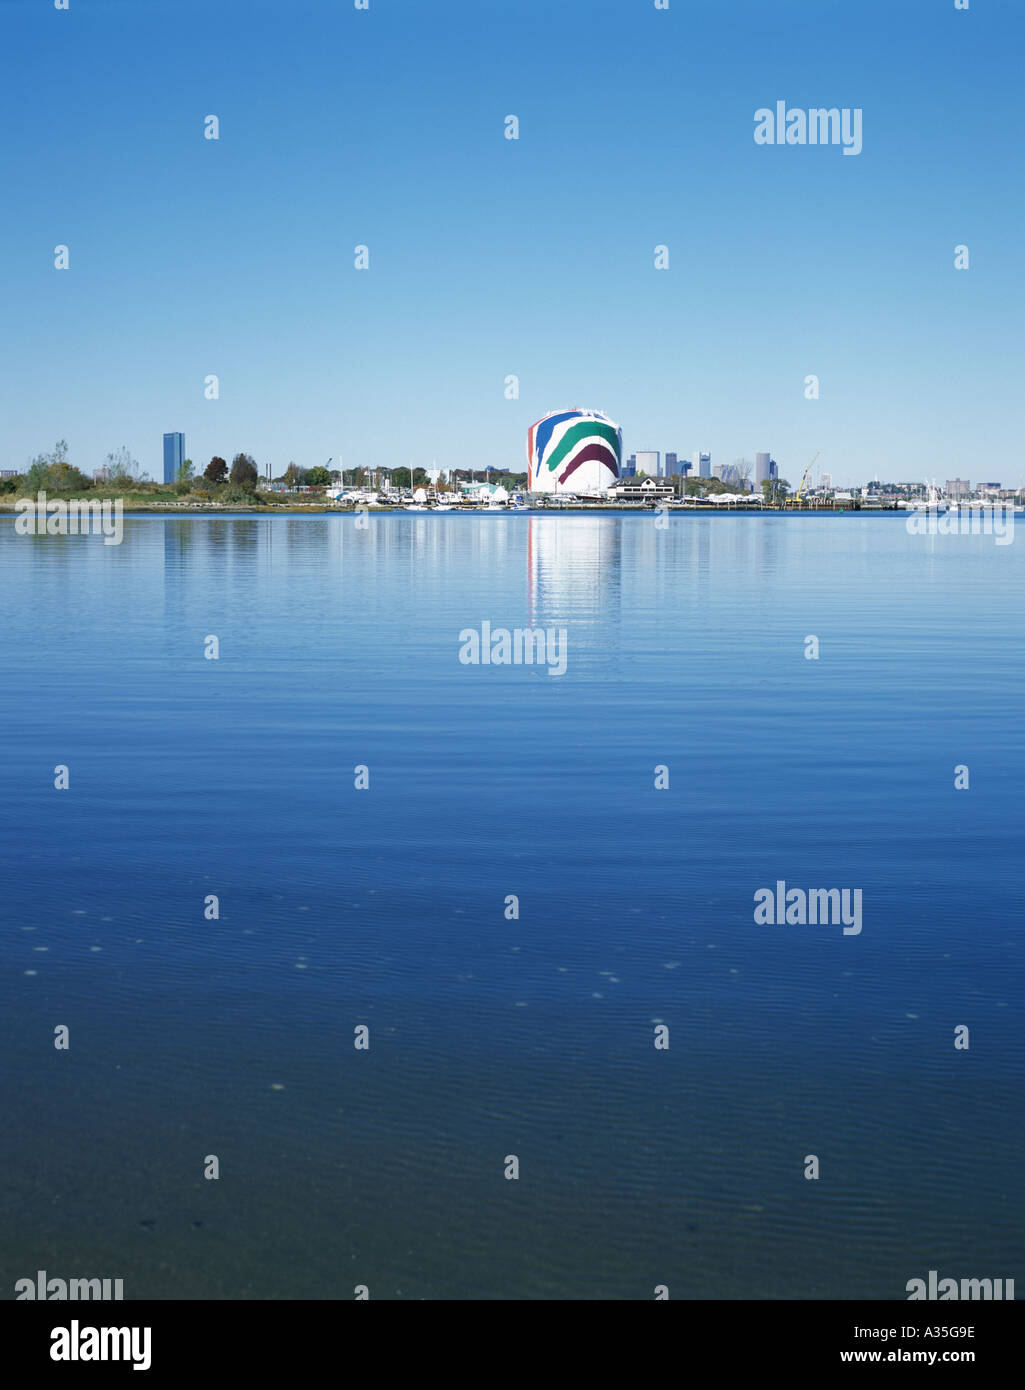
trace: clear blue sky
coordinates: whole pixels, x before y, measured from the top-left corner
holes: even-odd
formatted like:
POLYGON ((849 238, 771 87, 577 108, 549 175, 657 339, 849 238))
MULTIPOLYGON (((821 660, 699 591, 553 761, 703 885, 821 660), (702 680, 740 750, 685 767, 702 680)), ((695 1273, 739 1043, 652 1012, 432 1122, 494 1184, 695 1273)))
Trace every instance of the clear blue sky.
POLYGON ((157 477, 163 431, 182 429, 195 462, 244 450, 276 469, 338 457, 352 465, 523 466, 526 426, 546 410, 572 404, 604 410, 623 426, 625 449, 711 450, 714 464, 770 449, 793 482, 814 453, 837 482, 882 477, 1022 481, 1023 186, 1021 73, 1025 7, 1020 0, 974 0, 966 13, 943 0, 675 0, 661 13, 650 0, 373 0, 363 13, 348 0, 72 0, 66 13, 44 0, 4 0, 0 3, 3 325, 0 367, 0 467, 17 467, 64 436, 73 462, 88 471, 122 443, 157 477), (862 107, 864 152, 851 158, 835 147, 762 148, 754 143, 754 111, 784 98, 790 107, 862 107), (370 271, 352 268, 356 244, 370 246, 370 271), (971 270, 954 271, 954 246, 970 247, 971 270), (53 269, 53 247, 70 247, 70 271, 53 269), (204 116, 220 117, 220 141, 203 139, 204 116), (669 245, 670 270, 652 268, 657 244, 669 245), (220 400, 204 400, 204 377, 220 377, 220 400), (804 377, 820 376, 820 400, 804 399, 804 377), (519 116, 520 140, 503 138, 506 115, 519 116), (504 399, 506 375, 520 377, 520 399, 504 399))

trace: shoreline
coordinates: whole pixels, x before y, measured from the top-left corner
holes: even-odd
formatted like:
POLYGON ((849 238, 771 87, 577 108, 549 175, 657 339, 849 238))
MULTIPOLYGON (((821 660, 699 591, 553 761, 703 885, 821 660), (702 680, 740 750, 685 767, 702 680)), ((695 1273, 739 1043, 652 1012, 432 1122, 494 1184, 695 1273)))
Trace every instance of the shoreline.
MULTIPOLYGON (((702 515, 813 516, 845 516, 908 515, 914 513, 900 507, 824 507, 778 508, 744 505, 739 506, 671 504, 666 508, 644 503, 596 503, 516 509, 503 507, 452 507, 441 515, 545 515, 607 513, 651 515, 664 510, 673 513, 702 515)), ((123 516, 239 516, 356 515, 361 513, 390 515, 401 514, 409 510, 404 504, 366 508, 325 504, 299 504, 247 507, 243 505, 221 506, 216 505, 158 506, 133 505, 124 507, 123 516)), ((16 502, 0 501, 0 519, 16 516, 16 502)), ((412 515, 426 515, 434 509, 428 508, 412 515)), ((52 501, 69 500, 51 496, 52 501)))

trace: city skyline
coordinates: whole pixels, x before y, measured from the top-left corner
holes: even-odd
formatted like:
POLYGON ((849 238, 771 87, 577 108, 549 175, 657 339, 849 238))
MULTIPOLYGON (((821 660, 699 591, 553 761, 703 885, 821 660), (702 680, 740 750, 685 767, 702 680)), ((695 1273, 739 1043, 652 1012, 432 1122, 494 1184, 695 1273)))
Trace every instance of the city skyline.
POLYGON ((322 2, 280 15, 271 4, 16 7, 6 16, 11 47, 24 54, 0 96, 0 111, 36 132, 2 154, 8 199, 20 212, 0 229, 7 284, 0 393, 5 468, 19 468, 58 437, 87 474, 121 443, 156 477, 156 440, 170 421, 186 433, 197 466, 235 439, 276 473, 333 457, 354 466, 518 467, 526 425, 562 404, 590 403, 623 423, 627 453, 646 441, 692 439, 722 461, 748 454, 752 441, 771 439, 781 461, 813 457, 838 480, 987 475, 1025 482, 1014 413, 1022 297, 1013 227, 1019 224, 1014 77, 1025 18, 1014 6, 828 5, 829 24, 811 20, 797 0, 766 10, 753 0, 691 12, 581 0, 556 6, 454 3, 427 11, 406 0, 361 10, 322 2), (864 112, 862 150, 851 160, 834 147, 759 145, 752 118, 784 99, 789 109, 823 106, 864 112), (485 10, 492 39, 487 69, 459 61, 461 38, 485 10), (583 34, 589 63, 564 60, 583 34), (117 69, 119 83, 96 86, 97 70, 117 69), (578 215, 596 195, 607 212, 578 215), (985 85, 986 103, 957 99, 985 85), (617 99, 596 105, 595 84, 617 99))
MULTIPOLYGON (((687 460, 673 451, 639 450, 624 456, 619 428, 614 426, 618 434, 618 479, 626 480, 640 476, 660 479, 681 478, 688 482, 715 479, 756 493, 763 483, 776 479, 812 490, 868 489, 877 485, 884 490, 926 489, 939 487, 937 474, 923 479, 872 476, 859 483, 835 482, 829 470, 813 468, 818 456, 805 467, 797 466, 792 480, 785 478, 778 461, 767 451, 756 451, 753 460, 741 455, 731 463, 713 462, 709 451, 695 451, 687 460)), ((368 472, 383 476, 406 471, 423 472, 433 480, 465 473, 512 475, 532 479, 535 471, 534 433, 550 417, 561 433, 566 427, 562 422, 579 416, 596 417, 612 424, 602 413, 576 409, 566 413, 553 411, 528 430, 528 466, 486 464, 444 469, 415 463, 364 465, 343 463, 342 459, 329 458, 320 464, 298 465, 293 461, 277 470, 259 465, 259 478, 277 482, 297 466, 302 473, 319 470, 340 481, 345 473, 368 472)), ((182 467, 189 466, 188 478, 200 478, 207 464, 189 457, 184 432, 165 432, 162 437, 162 465, 156 479, 140 461, 126 457, 124 446, 91 471, 93 484, 108 482, 112 469, 130 467, 124 477, 170 485, 183 481, 182 467)), ((972 481, 958 478, 945 480, 941 491, 950 498, 1000 491, 1025 491, 1025 487, 1007 483, 1001 479, 972 481)), ((25 469, 0 469, 0 480, 18 477, 25 469)), ((58 446, 59 456, 76 467, 76 463, 58 446)), ((226 456, 251 457, 229 448, 226 456)), ((208 462, 216 462, 222 456, 214 454, 208 462)), ((587 486, 598 485, 597 477, 587 486)))
MULTIPOLYGON (((756 451, 753 460, 742 454, 730 461, 713 463, 711 451, 697 450, 688 456, 661 450, 635 450, 628 454, 624 446, 619 476, 685 477, 692 480, 735 475, 742 464, 748 471, 745 475, 756 486, 771 478, 784 478, 780 463, 767 452, 756 451)), ((191 463, 197 478, 211 460, 222 455, 216 451, 208 457, 191 458, 183 432, 163 432, 159 462, 155 467, 144 458, 133 458, 138 467, 136 478, 169 484, 178 481, 180 466, 191 463)), ((347 462, 335 457, 303 463, 290 457, 288 463, 272 463, 257 459, 260 477, 279 478, 293 465, 305 470, 326 466, 335 473, 368 470, 384 473, 408 470, 411 461, 382 463, 347 462)), ((502 464, 471 463, 443 468, 413 461, 413 470, 446 475, 458 472, 496 472, 529 475, 530 469, 515 461, 502 464)), ((870 473, 858 483, 842 482, 843 487, 880 483, 887 485, 935 485, 940 475, 935 468, 930 476, 919 479, 909 476, 884 477, 879 473, 870 473)), ((113 451, 103 464, 82 463, 69 455, 66 460, 96 481, 108 478, 113 451)), ((822 468, 808 472, 809 485, 834 486, 833 473, 822 468)), ((1020 490, 1025 484, 979 480, 974 488, 1020 490)), ((22 475, 34 459, 26 459, 20 468, 0 468, 0 479, 22 475)), ((791 468, 796 482, 804 472, 805 465, 796 462, 791 468)), ((232 456, 239 451, 232 446, 226 453, 232 456)))

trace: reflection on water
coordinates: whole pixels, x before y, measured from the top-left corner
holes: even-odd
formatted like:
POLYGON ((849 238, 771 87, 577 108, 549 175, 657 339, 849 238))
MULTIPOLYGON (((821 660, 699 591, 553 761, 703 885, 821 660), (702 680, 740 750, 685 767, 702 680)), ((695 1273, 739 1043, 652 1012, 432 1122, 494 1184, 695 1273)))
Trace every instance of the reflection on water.
POLYGON ((894 518, 654 517, 654 515, 369 516, 127 518, 120 548, 89 537, 20 538, 0 522, 6 746, 0 852, 5 883, 3 1008, 6 1207, 1 1282, 43 1269, 124 1277, 126 1297, 350 1297, 357 1282, 377 1297, 649 1297, 660 1282, 676 1297, 903 1297, 907 1279, 931 1267, 1020 1278, 1021 970, 1017 798, 1022 776, 1020 550, 983 537, 911 538, 894 518), (755 925, 752 894, 779 881, 863 890, 863 933, 755 925), (570 660, 560 681, 530 666, 461 666, 458 633, 482 624, 567 628, 570 660), (954 792, 954 764, 971 765, 971 793, 954 792), (56 1023, 72 1032, 66 1055, 49 1045, 56 1023), (201 1177, 208 1153, 222 1158, 218 1183, 201 1177), (70 791, 52 790, 56 764, 70 767, 70 791), (956 1025, 971 1027, 971 1050, 953 1050, 956 1025), (822 1178, 803 1179, 808 1153, 820 1156, 822 1178), (653 1047, 659 1021, 671 1028, 668 1052, 653 1047), (806 635, 820 638, 820 660, 804 660, 806 635), (520 1180, 502 1177, 510 1153, 520 1157, 520 1180), (371 1029, 368 1053, 352 1046, 361 1024, 371 1029))

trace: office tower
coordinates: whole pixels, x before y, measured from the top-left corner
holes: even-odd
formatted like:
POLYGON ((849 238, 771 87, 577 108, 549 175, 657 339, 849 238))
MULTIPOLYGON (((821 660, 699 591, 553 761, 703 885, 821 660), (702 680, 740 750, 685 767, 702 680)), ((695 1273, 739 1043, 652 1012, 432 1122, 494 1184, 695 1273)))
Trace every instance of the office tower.
POLYGON ((653 478, 659 474, 659 467, 660 455, 658 451, 638 451, 635 456, 637 473, 644 473, 653 478))
POLYGON ((664 457, 664 476, 671 477, 676 476, 679 472, 678 457, 675 452, 667 452, 664 457))
POLYGON ((165 484, 176 482, 179 470, 184 461, 185 453, 185 437, 183 433, 164 433, 163 438, 163 480, 165 484))
POLYGON ((756 453, 755 464, 755 482, 756 486, 769 479, 770 477, 769 467, 770 463, 770 454, 766 452, 756 453))

